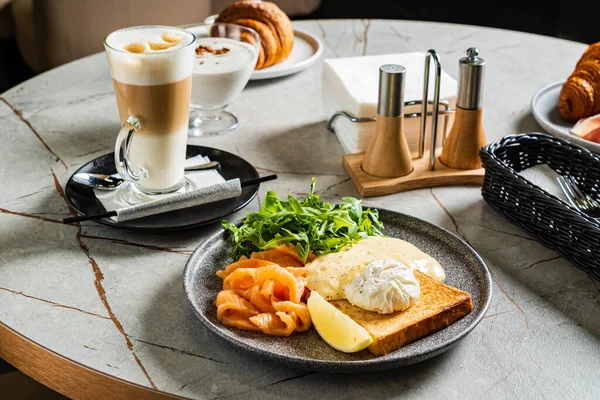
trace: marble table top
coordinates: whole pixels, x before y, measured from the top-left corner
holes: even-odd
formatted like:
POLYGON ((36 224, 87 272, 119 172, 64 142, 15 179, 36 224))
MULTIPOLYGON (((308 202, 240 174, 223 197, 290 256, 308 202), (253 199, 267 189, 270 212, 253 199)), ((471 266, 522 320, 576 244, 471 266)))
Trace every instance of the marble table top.
MULTIPOLYGON (((91 222, 69 227, 58 222, 70 213, 62 190, 70 174, 86 161, 111 151, 120 124, 105 55, 100 53, 49 71, 0 95, 0 322, 39 344, 78 363, 125 380, 173 394, 193 398, 388 398, 396 396, 435 398, 593 398, 600 371, 599 283, 504 220, 484 203, 478 187, 449 187, 418 190, 366 200, 367 205, 392 209, 430 221, 464 237, 485 260, 494 276, 493 298, 487 314, 478 327, 455 348, 427 362, 398 370, 349 376, 293 370, 250 358, 212 335, 197 321, 185 301, 181 273, 192 250, 220 226, 178 233, 146 234, 113 229, 91 222)), ((299 21, 293 25, 317 35, 325 43, 324 58, 438 49, 444 69, 456 79, 458 60, 469 46, 477 46, 487 63, 484 97, 484 127, 489 141, 511 133, 542 131, 530 114, 529 102, 536 89, 568 76, 586 45, 518 32, 448 24, 371 20, 299 21)), ((311 176, 317 176, 320 194, 328 201, 358 194, 341 164, 342 150, 334 135, 327 133, 321 93, 322 61, 308 70, 286 78, 252 82, 230 108, 241 119, 241 127, 231 135, 208 139, 190 139, 190 143, 217 147, 243 156, 262 173, 278 172, 279 180, 262 185, 258 198, 243 211, 256 210, 265 190, 299 194, 308 192, 311 176)))

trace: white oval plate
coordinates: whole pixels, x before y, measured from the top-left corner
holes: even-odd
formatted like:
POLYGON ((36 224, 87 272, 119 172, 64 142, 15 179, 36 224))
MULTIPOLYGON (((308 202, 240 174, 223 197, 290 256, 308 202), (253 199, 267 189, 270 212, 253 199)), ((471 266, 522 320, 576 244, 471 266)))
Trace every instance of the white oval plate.
POLYGON ((570 130, 575 123, 565 120, 560 115, 558 109, 558 104, 560 92, 564 81, 550 84, 542 88, 535 93, 531 101, 531 111, 535 119, 542 128, 549 133, 557 137, 581 146, 593 152, 600 153, 600 144, 583 139, 570 133, 570 130))
MULTIPOLYGON (((284 61, 270 67, 259 70, 255 70, 251 75, 250 80, 257 80, 268 79, 290 75, 298 72, 307 68, 316 62, 323 52, 323 45, 321 41, 310 33, 299 29, 294 29, 294 45, 290 56, 284 61)), ((205 25, 198 25, 196 26, 186 26, 186 28, 198 37, 206 36, 208 31, 205 25)))

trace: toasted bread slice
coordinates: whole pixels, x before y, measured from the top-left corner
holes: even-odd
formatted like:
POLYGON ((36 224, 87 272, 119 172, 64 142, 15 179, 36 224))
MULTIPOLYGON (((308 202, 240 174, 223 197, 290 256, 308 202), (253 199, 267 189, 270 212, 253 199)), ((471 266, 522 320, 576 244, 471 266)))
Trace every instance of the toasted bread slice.
POLYGON ((333 305, 367 330, 373 338, 373 342, 367 349, 375 355, 383 355, 446 327, 468 314, 472 309, 472 300, 470 294, 437 281, 416 270, 415 275, 419 281, 421 293, 416 303, 404 311, 390 314, 380 314, 362 309, 351 304, 346 300, 336 300, 330 301, 333 305))

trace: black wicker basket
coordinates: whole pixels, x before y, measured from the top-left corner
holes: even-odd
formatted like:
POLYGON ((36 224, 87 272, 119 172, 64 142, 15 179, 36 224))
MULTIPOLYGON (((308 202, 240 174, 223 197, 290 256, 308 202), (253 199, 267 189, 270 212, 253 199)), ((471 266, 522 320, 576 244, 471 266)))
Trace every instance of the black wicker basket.
POLYGON ((545 134, 533 133, 507 136, 482 148, 480 152, 483 165, 486 171, 482 191, 483 198, 495 210, 547 247, 552 249, 600 281, 600 221, 590 217, 520 176, 518 172, 539 164, 546 164, 561 175, 571 175, 576 179, 582 191, 600 201, 600 157, 583 148, 545 134))

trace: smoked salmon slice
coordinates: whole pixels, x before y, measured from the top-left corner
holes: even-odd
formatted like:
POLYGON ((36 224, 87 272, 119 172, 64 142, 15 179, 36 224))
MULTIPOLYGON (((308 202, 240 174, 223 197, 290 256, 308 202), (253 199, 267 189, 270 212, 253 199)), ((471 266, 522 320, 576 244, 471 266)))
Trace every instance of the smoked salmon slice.
POLYGON ((260 312, 248 301, 232 291, 228 290, 222 290, 217 296, 215 303, 217 307, 217 317, 223 324, 245 330, 260 331, 258 327, 250 321, 250 317, 257 315, 260 312))
POLYGON ((299 332, 303 332, 309 330, 311 326, 311 319, 306 304, 302 303, 295 303, 288 301, 283 301, 281 302, 274 302, 273 305, 274 309, 278 311, 295 315, 299 319, 296 322, 296 326, 295 331, 299 332))
POLYGON ((216 272, 216 275, 221 278, 224 279, 229 275, 236 270, 240 268, 257 268, 270 265, 273 266, 278 264, 272 262, 267 260, 257 259, 249 259, 244 256, 242 256, 239 261, 228 265, 224 270, 220 270, 216 272))
MULTIPOLYGON (((236 262, 232 263, 216 273, 223 281, 223 289, 217 296, 215 303, 217 310, 217 318, 226 325, 245 330, 261 332, 269 335, 288 336, 294 332, 304 332, 311 328, 311 321, 305 301, 310 292, 306 287, 307 268, 298 253, 294 245, 282 245, 266 251, 253 253, 250 258, 243 256, 236 262)), ((312 252, 307 260, 310 261, 316 257, 312 252)))
POLYGON ((294 275, 294 276, 299 277, 306 277, 308 272, 308 268, 306 267, 285 267, 286 270, 294 275))
MULTIPOLYGON (((276 249, 280 252, 291 256, 296 258, 297 260, 302 261, 302 259, 299 254, 295 245, 293 244, 289 244, 288 246, 284 245, 281 245, 275 248, 276 249)), ((307 264, 312 261, 317 257, 314 253, 310 252, 308 255, 307 260, 305 263, 302 264, 307 264)))
POLYGON ((273 280, 267 280, 262 286, 260 290, 260 294, 265 297, 270 299, 274 292, 275 285, 275 281, 273 280))
MULTIPOLYGON (((273 306, 270 295, 264 296, 261 289, 258 285, 256 285, 244 291, 243 297, 253 305, 261 312, 270 312, 274 313, 277 311, 273 306)), ((272 280, 268 282, 273 282, 272 280)))
MULTIPOLYGON (((288 245, 283 245, 283 244, 265 251, 252 253, 250 259, 261 259, 273 262, 283 267, 303 267, 305 264, 297 251, 296 246, 292 244, 288 245)), ((317 257, 314 254, 310 253, 307 260, 307 263, 317 257)))
POLYGON ((250 321, 256 325, 263 333, 275 336, 289 336, 294 331, 296 324, 292 317, 284 312, 279 312, 275 313, 262 313, 250 318, 250 321))
POLYGON ((299 283, 295 276, 282 267, 275 265, 270 265, 265 267, 255 268, 238 268, 224 279, 223 284, 223 289, 230 289, 235 291, 246 290, 255 284, 261 286, 268 280, 275 280, 275 285, 274 294, 282 300, 288 300, 299 303, 304 292, 304 285, 299 283))

